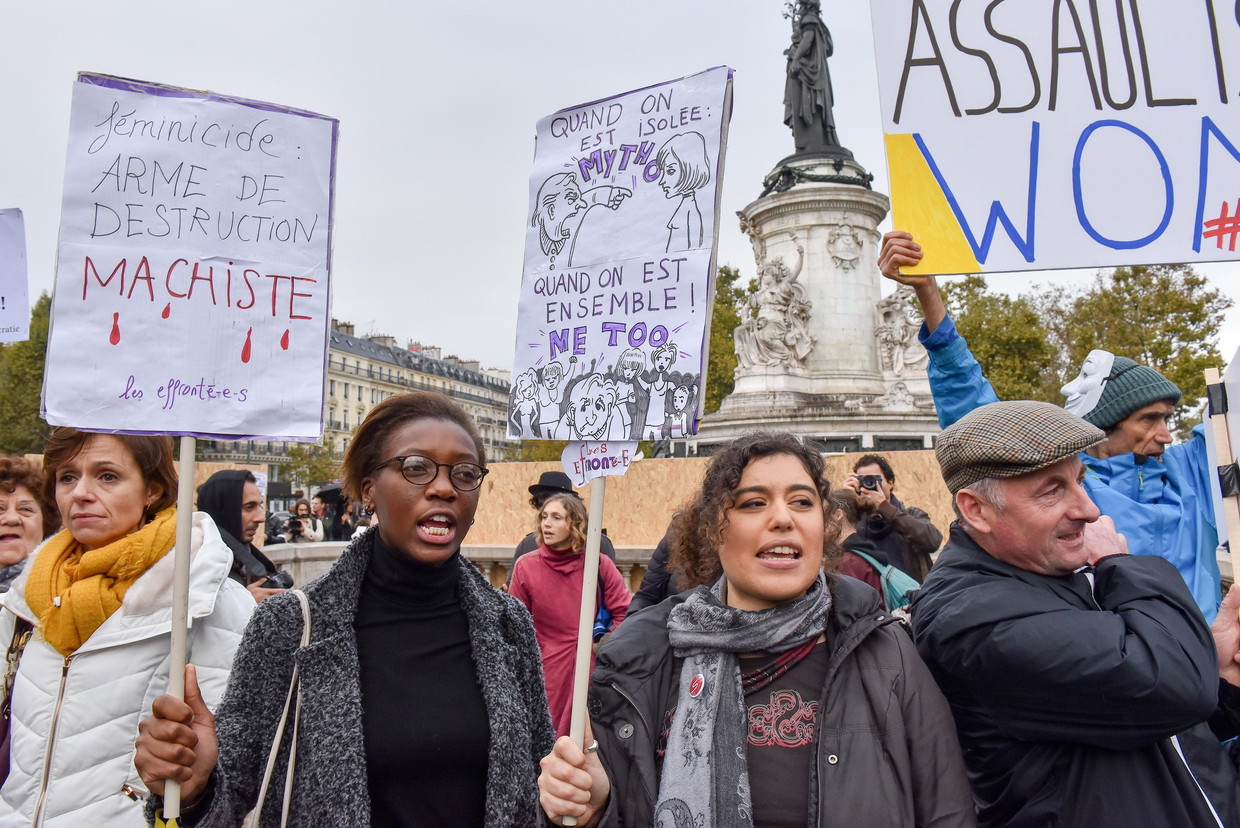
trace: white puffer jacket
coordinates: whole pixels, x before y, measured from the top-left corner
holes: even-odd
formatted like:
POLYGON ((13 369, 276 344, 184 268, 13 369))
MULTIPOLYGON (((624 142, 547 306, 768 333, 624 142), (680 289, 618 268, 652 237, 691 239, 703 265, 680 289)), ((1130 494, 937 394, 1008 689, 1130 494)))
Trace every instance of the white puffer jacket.
MULTIPOLYGON (((143 795, 147 793, 133 763, 139 721, 150 714, 153 700, 167 691, 169 662, 174 554, 168 553, 127 590, 122 607, 106 620, 69 659, 62 656, 35 633, 24 650, 14 688, 11 723, 11 770, 0 792, 0 828, 64 828, 145 826, 141 800, 133 800, 122 788, 127 785, 143 795)), ((233 557, 209 516, 198 511, 193 516, 189 603, 189 661, 197 666, 198 681, 206 704, 214 709, 222 697, 240 637, 256 604, 250 593, 228 577, 233 557)), ((0 603, 7 612, 0 612, 0 650, 8 647, 14 628, 14 613, 34 622, 34 617, 24 598, 29 566, 0 603)))

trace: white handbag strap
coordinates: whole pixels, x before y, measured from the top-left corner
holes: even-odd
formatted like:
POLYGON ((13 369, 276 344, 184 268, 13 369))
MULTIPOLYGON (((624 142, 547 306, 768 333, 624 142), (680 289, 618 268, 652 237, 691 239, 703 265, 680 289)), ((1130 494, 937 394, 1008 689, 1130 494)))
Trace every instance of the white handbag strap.
MULTIPOLYGON (((290 708, 296 693, 296 697, 289 760, 286 775, 282 809, 281 828, 287 825, 290 807, 292 786, 295 765, 301 696, 299 682, 299 671, 295 660, 292 676, 285 704, 274 736, 257 802, 259 817, 256 826, 261 820, 261 814, 275 765, 279 746, 282 740, 290 708)), ((311 631, 310 609, 306 595, 298 588, 289 591, 297 597, 301 605, 303 617, 303 629, 300 646, 304 648, 309 644, 311 631)))

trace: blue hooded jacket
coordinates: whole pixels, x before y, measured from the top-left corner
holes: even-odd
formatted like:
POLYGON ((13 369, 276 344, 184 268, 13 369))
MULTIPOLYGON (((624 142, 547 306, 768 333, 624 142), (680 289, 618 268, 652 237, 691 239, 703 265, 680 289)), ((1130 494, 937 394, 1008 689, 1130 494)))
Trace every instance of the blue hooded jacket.
MULTIPOLYGON (((1084 487, 1101 512, 1110 517, 1127 539, 1132 554, 1159 555, 1175 565, 1208 622, 1213 622, 1221 596, 1221 578, 1217 560, 1218 535, 1214 515, 1203 426, 1198 425, 1189 442, 1168 446, 1161 459, 1151 458, 1138 465, 1132 452, 1102 460, 1081 452, 1080 457, 1087 469, 1084 487)), ((941 428, 946 428, 977 407, 998 401, 997 395, 949 316, 931 334, 923 323, 919 336, 929 355, 928 374, 941 428)))

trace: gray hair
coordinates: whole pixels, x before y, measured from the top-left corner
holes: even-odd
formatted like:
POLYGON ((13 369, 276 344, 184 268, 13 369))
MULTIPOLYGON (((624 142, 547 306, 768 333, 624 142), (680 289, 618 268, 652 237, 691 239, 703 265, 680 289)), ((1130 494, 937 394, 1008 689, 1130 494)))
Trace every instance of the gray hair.
MULTIPOLYGON (((1003 479, 988 477, 977 481, 959 491, 968 491, 976 497, 989 503, 999 511, 1005 510, 1007 505, 1003 479)), ((968 526, 964 520, 954 497, 952 502, 957 518, 961 520, 962 525, 968 526)))

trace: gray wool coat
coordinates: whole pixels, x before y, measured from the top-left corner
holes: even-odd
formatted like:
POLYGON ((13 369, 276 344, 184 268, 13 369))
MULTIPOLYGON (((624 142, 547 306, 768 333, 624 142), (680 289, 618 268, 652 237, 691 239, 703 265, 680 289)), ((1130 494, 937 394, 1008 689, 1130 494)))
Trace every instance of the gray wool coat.
MULTIPOLYGON (((296 662, 301 675, 302 705, 289 825, 298 826, 369 827, 369 794, 363 742, 358 652, 354 624, 362 580, 373 548, 373 530, 352 542, 329 572, 304 587, 311 608, 312 628, 310 645, 299 648, 303 622, 299 603, 294 595, 278 595, 261 602, 247 628, 235 659, 228 687, 216 717, 220 754, 207 790, 182 824, 213 828, 236 828, 256 802, 270 747, 296 662)), ((551 750, 554 737, 546 701, 540 656, 531 618, 521 602, 491 587, 474 565, 462 558, 458 592, 467 616, 472 652, 490 726, 490 739, 485 828, 523 828, 537 823, 539 814, 537 782, 539 760, 551 750)), ((292 719, 291 712, 262 814, 262 825, 279 825, 292 719)))

